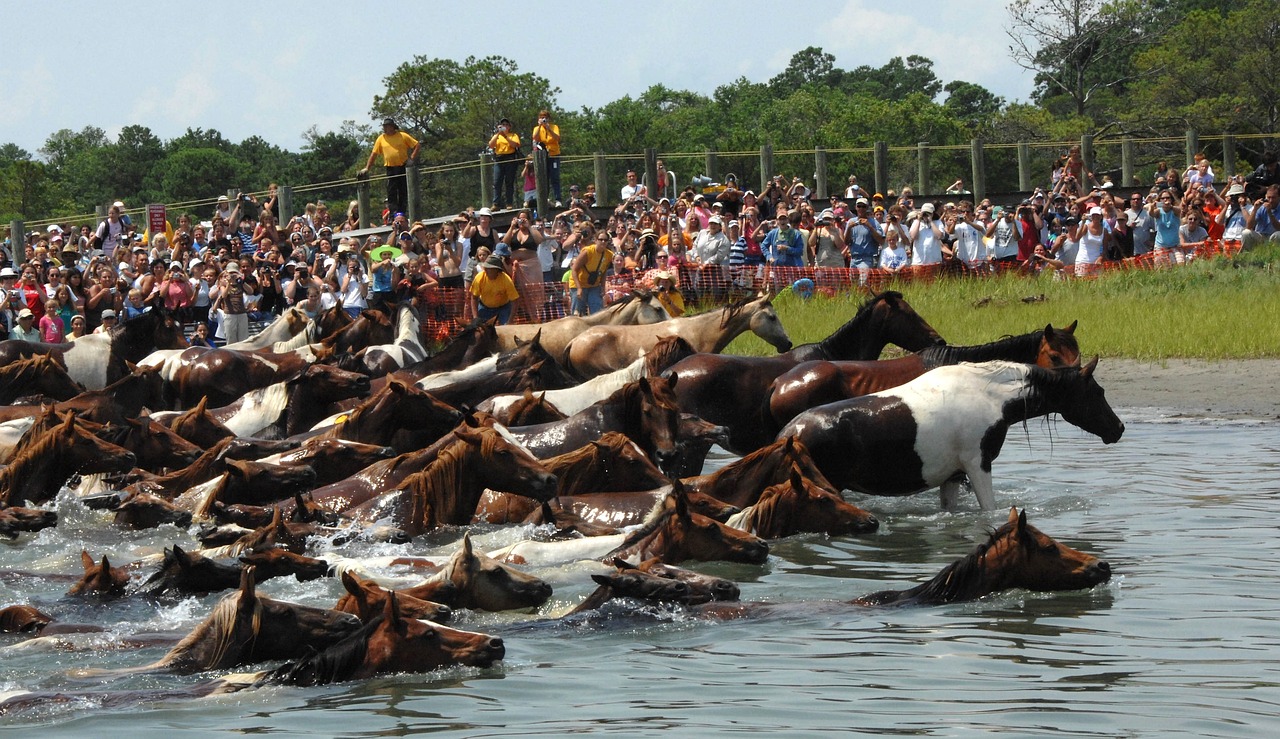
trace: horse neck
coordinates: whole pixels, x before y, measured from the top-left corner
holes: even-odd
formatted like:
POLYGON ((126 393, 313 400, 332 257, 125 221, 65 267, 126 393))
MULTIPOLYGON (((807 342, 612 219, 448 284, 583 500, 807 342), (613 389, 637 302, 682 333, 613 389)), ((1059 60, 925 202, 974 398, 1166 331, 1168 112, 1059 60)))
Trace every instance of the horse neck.
POLYGON ((836 360, 872 360, 878 358, 888 342, 883 338, 882 331, 874 329, 873 325, 876 321, 874 306, 865 306, 858 311, 855 316, 826 338, 818 342, 818 346, 827 359, 836 360))
POLYGON ((593 445, 587 445, 581 448, 543 461, 544 466, 561 481, 558 495, 564 496, 579 495, 596 491, 608 476, 607 467, 599 463, 597 451, 593 445))
POLYGON ((485 488, 476 472, 477 465, 485 461, 476 457, 482 454, 473 444, 460 441, 440 452, 436 460, 426 468, 413 492, 415 510, 419 508, 419 504, 429 502, 434 515, 435 521, 416 521, 422 530, 426 531, 439 525, 454 524, 460 525, 468 523, 473 515, 485 488))
POLYGON ((240 592, 223 598, 216 604, 209 617, 202 622, 186 637, 179 642, 158 664, 162 666, 188 666, 197 670, 218 668, 231 654, 232 648, 256 636, 260 628, 263 609, 260 600, 255 600, 252 616, 244 623, 239 617, 240 592), (250 632, 242 636, 239 632, 246 627, 250 632))
POLYGON ((0 470, 0 508, 28 499, 42 502, 38 496, 46 496, 55 476, 55 472, 63 467, 63 445, 54 430, 46 433, 22 451, 8 466, 0 470), (35 493, 38 497, 33 499, 27 492, 35 493))
POLYGON ((410 341, 418 344, 418 335, 420 327, 420 323, 409 307, 401 307, 397 319, 397 332, 394 343, 399 343, 403 341, 410 341))
POLYGON ((696 324, 695 330, 688 335, 681 334, 698 352, 720 353, 739 335, 749 330, 751 321, 756 312, 755 302, 743 306, 740 310, 733 311, 730 307, 696 316, 692 320, 705 319, 696 324))
POLYGON ((918 353, 927 369, 963 362, 983 362, 995 360, 1003 360, 1024 363, 1034 363, 1038 357, 1043 331, 1042 329, 1031 333, 1007 337, 986 344, 970 346, 943 346, 929 347, 918 353))

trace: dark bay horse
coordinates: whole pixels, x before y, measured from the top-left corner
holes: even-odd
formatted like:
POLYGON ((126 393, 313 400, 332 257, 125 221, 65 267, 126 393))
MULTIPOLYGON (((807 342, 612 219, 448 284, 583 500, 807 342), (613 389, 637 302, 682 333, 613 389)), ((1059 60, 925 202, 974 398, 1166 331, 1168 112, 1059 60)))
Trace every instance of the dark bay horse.
POLYGON ((934 346, 900 358, 870 361, 814 361, 802 363, 777 378, 771 386, 768 402, 772 428, 779 429, 798 414, 812 407, 893 388, 906 383, 935 367, 960 363, 1000 360, 1037 365, 1046 368, 1080 366, 1080 353, 1074 333, 1076 326, 1074 322, 1065 328, 1056 330, 1049 324, 1044 329, 1017 336, 1006 337, 990 343, 976 346, 934 346))
POLYGON ((247 566, 242 572, 239 590, 221 599, 209 615, 159 661, 142 667, 118 671, 109 671, 104 674, 127 674, 131 672, 166 671, 181 674, 188 674, 210 670, 223 670, 260 661, 297 659, 312 651, 323 650, 361 629, 360 621, 354 615, 272 599, 255 592, 255 569, 247 566))
POLYGON ((674 393, 679 377, 673 374, 665 378, 642 378, 626 385, 608 398, 592 405, 562 421, 510 429, 511 434, 537 457, 547 458, 573 450, 601 437, 606 431, 619 431, 638 444, 663 469, 675 460, 680 409, 674 393))
POLYGON ((397 595, 391 592, 385 600, 385 610, 343 641, 297 662, 283 665, 262 678, 262 683, 301 686, 323 685, 348 680, 368 678, 379 674, 428 671, 452 665, 487 667, 506 656, 502 638, 479 633, 462 631, 403 615, 397 595))
POLYGON ((1011 424, 1057 412, 1067 421, 1110 444, 1120 440, 1125 427, 1107 403, 1103 390, 1092 376, 1097 358, 1084 367, 1047 370, 1033 365, 999 362, 941 366, 902 386, 879 393, 823 405, 800 414, 783 429, 780 436, 795 436, 806 444, 818 466, 835 485, 871 494, 901 496, 940 486, 944 509, 953 507, 960 489, 960 473, 966 474, 983 510, 995 508, 991 469, 1011 424))
POLYGON ((871 606, 896 605, 934 605, 974 600, 989 594, 1016 588, 1042 592, 1085 589, 1110 580, 1112 570, 1107 562, 1058 542, 1027 522, 1026 512, 1011 508, 1008 520, 970 554, 952 563, 927 582, 906 590, 887 590, 865 595, 853 600, 853 604, 871 606))
POLYGON ((664 563, 655 557, 634 566, 621 558, 615 558, 612 563, 617 570, 605 575, 592 574, 592 579, 600 586, 566 616, 597 609, 613 598, 632 598, 655 603, 673 603, 690 606, 716 601, 737 601, 741 592, 736 584, 726 579, 705 575, 664 563))
POLYGON ((223 348, 199 351, 194 348, 183 353, 178 361, 174 363, 169 381, 182 408, 191 408, 203 398, 213 407, 225 406, 251 391, 291 380, 302 375, 313 362, 298 352, 273 353, 264 351, 246 352, 223 348))
POLYGON ((320 431, 318 435, 325 438, 336 438, 383 446, 394 446, 401 452, 408 450, 395 444, 398 432, 418 432, 418 443, 412 448, 419 448, 438 439, 456 426, 462 419, 461 412, 428 392, 393 379, 350 412, 342 414, 335 425, 320 431))
POLYGON ((536 500, 547 500, 555 494, 557 480, 535 457, 492 427, 471 428, 462 426, 454 430, 455 442, 439 451, 435 459, 426 468, 404 480, 399 490, 383 494, 348 512, 348 516, 364 523, 387 519, 413 537, 442 525, 464 525, 471 522, 482 494, 487 487, 530 496, 536 500))
POLYGON ((944 343, 935 330, 911 308, 899 292, 886 292, 870 298, 846 324, 818 343, 802 345, 788 352, 770 357, 752 357, 712 354, 699 354, 676 363, 668 372, 680 374, 688 383, 682 382, 676 393, 682 409, 713 423, 730 428, 729 450, 739 454, 746 454, 767 444, 774 438, 766 418, 769 387, 777 377, 806 360, 872 360, 878 358, 886 344, 893 343, 911 352, 944 343))
MULTIPOLYGON (((101 389, 85 391, 68 400, 57 403, 53 406, 59 413, 72 412, 80 417, 100 423, 123 424, 126 419, 137 418, 144 409, 164 408, 163 383, 158 371, 154 368, 127 366, 128 372, 101 389)), ((8 420, 14 417, 36 415, 41 411, 38 406, 9 406, 0 408, 0 420, 8 420)))
POLYGON ((38 354, 48 354, 60 361, 72 379, 89 390, 99 390, 130 373, 129 364, 137 364, 157 349, 180 349, 188 345, 182 332, 181 325, 169 310, 156 306, 134 319, 121 322, 106 333, 88 335, 76 341, 62 344, 48 344, 12 340, 0 342, 0 366, 38 354))
POLYGON ((0 471, 0 508, 25 501, 40 504, 52 499, 73 475, 127 471, 136 464, 136 457, 127 450, 100 439, 77 425, 74 416, 68 414, 62 424, 50 429, 32 442, 22 446, 11 463, 0 471))

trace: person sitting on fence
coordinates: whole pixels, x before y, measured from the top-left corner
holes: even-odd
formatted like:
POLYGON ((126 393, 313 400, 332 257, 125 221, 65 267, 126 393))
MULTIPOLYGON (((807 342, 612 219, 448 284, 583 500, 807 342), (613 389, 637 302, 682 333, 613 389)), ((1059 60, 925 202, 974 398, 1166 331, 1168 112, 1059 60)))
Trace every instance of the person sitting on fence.
POLYGON ((505 325, 509 322, 514 302, 520 297, 514 283, 506 272, 503 259, 495 254, 490 256, 482 265, 472 282, 470 290, 472 311, 478 321, 486 321, 496 316, 500 325, 505 325))
POLYGON ((582 248, 573 263, 574 300, 572 311, 575 315, 588 315, 603 310, 603 288, 606 274, 612 264, 614 256, 611 237, 606 230, 597 231, 595 242, 582 248))
POLYGON ((1280 243, 1280 185, 1272 185, 1267 188, 1265 195, 1254 202, 1252 209, 1246 218, 1246 227, 1242 240, 1244 249, 1250 249, 1264 241, 1269 241, 1273 243, 1280 243))

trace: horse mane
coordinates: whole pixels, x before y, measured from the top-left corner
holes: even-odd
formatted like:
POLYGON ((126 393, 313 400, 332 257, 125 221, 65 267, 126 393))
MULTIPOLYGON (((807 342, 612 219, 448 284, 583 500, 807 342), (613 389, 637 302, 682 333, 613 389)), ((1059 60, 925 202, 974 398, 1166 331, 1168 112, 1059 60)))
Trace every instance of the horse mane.
POLYGON ((161 306, 155 306, 132 320, 120 322, 109 331, 112 349, 112 354, 132 362, 138 362, 154 349, 154 334, 159 324, 172 315, 161 306))
POLYGON ((758 299, 758 297, 748 296, 724 306, 721 310, 720 328, 727 328, 731 321, 741 313, 746 306, 758 299))
POLYGON ((161 485, 167 487, 169 483, 175 483, 185 489, 197 484, 192 480, 198 480, 206 475, 215 464, 220 461, 228 447, 236 440, 233 436, 222 440, 202 453, 197 459, 185 468, 170 473, 155 479, 161 485))
POLYGON ((977 598, 984 594, 983 590, 984 560, 986 554, 1000 539, 1012 532, 1013 524, 1007 522, 992 532, 987 541, 977 546, 973 552, 952 562, 930 580, 907 590, 884 590, 859 597, 855 602, 862 605, 944 604, 977 598))
POLYGON ((629 556, 633 550, 660 530, 677 512, 676 507, 665 506, 666 498, 659 500, 642 524, 634 530, 626 535, 623 541, 614 549, 600 559, 607 562, 616 557, 625 558, 629 556))
POLYGON ((45 366, 39 361, 49 356, 36 354, 29 358, 16 361, 0 368, 0 387, 5 389, 0 395, 0 400, 7 402, 14 398, 13 388, 24 388, 43 373, 45 366))
POLYGON ((0 507, 6 507, 11 503, 10 496, 21 482, 39 477, 39 473, 55 455, 50 453, 57 451, 60 447, 62 423, 47 430, 29 444, 24 444, 11 462, 0 471, 0 507))
POLYGON ((661 339, 645 354, 644 372, 646 376, 655 377, 681 360, 696 353, 687 340, 679 336, 669 336, 661 339))
POLYGON ((746 507, 741 512, 730 519, 729 525, 767 538, 775 535, 769 532, 791 529, 791 510, 782 504, 791 491, 791 484, 787 482, 767 487, 755 504, 746 507))
MULTIPOLYGON (((243 592, 238 590, 220 600, 214 607, 209 616, 177 644, 162 660, 162 664, 170 664, 188 655, 212 633, 214 648, 207 660, 200 665, 200 669, 210 669, 216 666, 224 659, 234 640, 239 610, 243 592)), ((250 619, 251 637, 256 640, 260 630, 263 607, 260 598, 255 597, 252 614, 250 619)))
POLYGON ((840 351, 850 336, 858 334, 857 330, 869 321, 876 305, 883 301, 890 300, 900 300, 905 297, 898 291, 885 291, 867 298, 859 307, 852 318, 831 334, 817 343, 818 347, 828 356, 838 356, 843 355, 840 351))
MULTIPOLYGON (((1015 336, 1009 335, 985 344, 968 346, 955 346, 949 345, 927 347, 918 353, 926 369, 963 362, 982 362, 994 360, 1002 360, 1029 363, 1035 362, 1044 334, 1043 328, 1029 333, 1015 336)), ((1073 335, 1070 342, 1075 343, 1073 335)))
MULTIPOLYGON (((426 530, 426 515, 429 509, 428 493, 440 490, 439 503, 458 504, 464 482, 461 473, 467 448, 472 445, 460 438, 440 450, 436 458, 425 469, 407 478, 404 487, 409 491, 411 498, 411 521, 418 522, 426 530)), ((492 457, 494 448, 501 436, 491 430, 487 434, 483 428, 478 430, 481 434, 480 454, 487 458, 492 457)), ((437 513, 435 517, 438 523, 444 518, 437 513)))
POLYGON ((310 654, 295 662, 286 663, 268 673, 258 684, 275 684, 307 687, 327 684, 346 680, 364 663, 371 635, 385 621, 385 614, 379 613, 346 638, 323 651, 317 652, 313 649, 310 654))
POLYGON ((783 452, 786 439, 773 443, 749 453, 733 464, 727 465, 709 474, 718 486, 723 486, 733 489, 738 488, 749 474, 754 474, 756 469, 772 454, 783 452))

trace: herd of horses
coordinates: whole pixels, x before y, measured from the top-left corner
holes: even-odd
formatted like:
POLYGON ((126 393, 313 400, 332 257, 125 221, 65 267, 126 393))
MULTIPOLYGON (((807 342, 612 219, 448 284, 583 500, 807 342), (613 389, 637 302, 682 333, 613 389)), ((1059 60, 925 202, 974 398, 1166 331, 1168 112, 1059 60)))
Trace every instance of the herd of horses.
MULTIPOLYGON (((0 341, 0 534, 18 548, 70 508, 108 528, 170 527, 184 539, 130 562, 113 562, 114 552, 81 552, 82 574, 0 570, 0 577, 66 578, 68 599, 157 599, 221 596, 190 634, 125 637, 140 646, 170 646, 160 660, 119 670, 81 669, 73 677, 91 684, 82 691, 25 690, 0 695, 0 715, 54 702, 88 699, 109 707, 158 697, 111 687, 122 676, 139 672, 210 673, 208 681, 164 691, 162 697, 207 695, 271 684, 307 686, 460 664, 487 667, 505 656, 501 637, 443 626, 460 611, 536 611, 535 621, 580 618, 608 603, 667 603, 708 619, 747 618, 777 605, 741 602, 737 584, 680 567, 686 561, 767 562, 770 541, 803 533, 856 537, 878 530, 878 519, 842 495, 901 496, 938 488, 943 509, 954 509, 966 483, 983 509, 996 508, 991 469, 1011 424, 1053 414, 1110 444, 1125 431, 1094 377, 1097 359, 1082 363, 1073 323, 973 346, 951 346, 895 291, 872 296, 836 332, 816 343, 794 346, 766 293, 691 317, 670 319, 653 295, 638 292, 602 313, 534 326, 473 325, 434 354, 418 343, 419 316, 411 303, 349 317, 340 307, 310 319, 294 310, 249 341, 217 349, 186 347, 179 323, 160 306, 100 336, 66 345, 0 341), (595 591, 564 614, 543 612, 553 589, 528 570, 591 560, 595 591), (336 604, 294 604, 259 593, 259 583, 289 576, 301 582, 337 577, 345 593, 336 604), (736 335, 752 332, 779 351, 765 358, 719 354, 736 335), (494 551, 482 552, 469 534, 516 526, 522 537, 494 551), (411 542, 455 540, 448 561, 430 561, 411 542), (703 462, 716 444, 740 457, 707 474, 703 462), (346 546, 360 540, 404 555, 352 556, 346 546), (909 353, 880 360, 889 343, 909 353), (265 663, 259 672, 226 673, 265 663)), ((1108 563, 1052 540, 1015 509, 989 539, 921 585, 851 598, 850 606, 949 603, 1014 588, 1044 591, 1088 588, 1110 579, 1108 563)), ((0 603, 0 631, 34 642, 105 630, 102 624, 63 622, 55 603, 0 603)))

